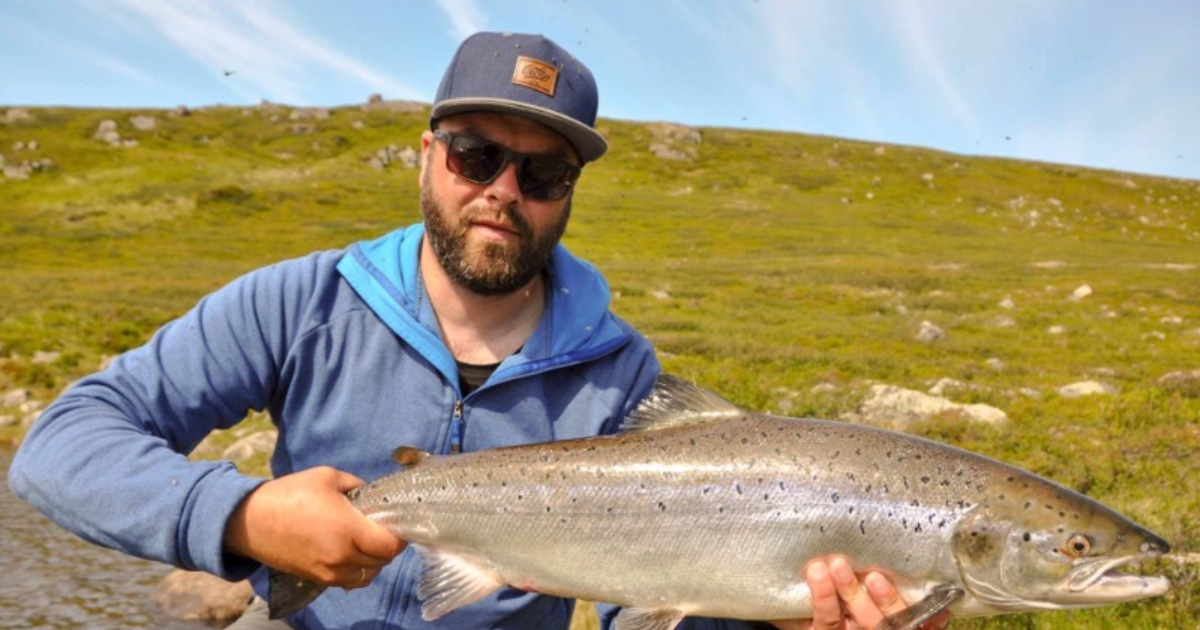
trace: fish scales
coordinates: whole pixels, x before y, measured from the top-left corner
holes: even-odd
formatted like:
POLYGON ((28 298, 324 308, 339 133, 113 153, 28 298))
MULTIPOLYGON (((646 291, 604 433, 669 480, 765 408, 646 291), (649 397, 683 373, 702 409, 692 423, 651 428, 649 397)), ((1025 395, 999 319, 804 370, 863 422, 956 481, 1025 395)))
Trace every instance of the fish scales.
POLYGON ((405 539, 472 556, 511 583, 535 584, 539 591, 645 606, 688 597, 695 613, 735 617, 743 610, 713 609, 709 601, 741 602, 776 619, 801 612, 807 595, 797 581, 799 570, 808 559, 835 552, 847 554, 865 565, 888 567, 895 580, 909 574, 939 576, 953 571, 952 560, 939 553, 945 545, 896 544, 907 537, 937 537, 948 540, 959 517, 992 482, 972 456, 939 444, 914 440, 898 445, 891 435, 826 421, 747 415, 727 422, 480 452, 430 460, 412 472, 362 492, 360 508, 405 539), (794 588, 778 589, 764 602, 763 574, 794 588), (655 566, 654 571, 623 575, 610 566, 655 566), (928 471, 922 462, 935 456, 944 461, 928 471), (389 503, 366 503, 371 496, 390 497, 389 503), (738 558, 740 567, 729 567, 729 558, 738 558), (674 585, 669 592, 660 592, 664 582, 674 585))
POLYGON ((616 603, 638 609, 669 609, 692 615, 754 619, 810 617, 810 596, 800 574, 806 561, 833 553, 848 555, 858 570, 877 569, 889 576, 909 601, 922 600, 938 584, 967 590, 951 608, 958 615, 975 615, 1038 608, 994 585, 1002 577, 974 577, 979 593, 970 589, 963 569, 981 565, 980 572, 1001 561, 990 555, 1018 545, 1036 546, 1046 537, 1114 522, 1124 536, 1143 536, 1164 553, 1167 544, 1098 503, 1017 468, 944 444, 874 428, 812 419, 786 418, 748 412, 729 405, 710 418, 673 420, 658 427, 602 437, 517 446, 445 457, 420 457, 406 470, 361 487, 353 496, 353 504, 401 538, 460 560, 496 582, 543 593, 616 603))

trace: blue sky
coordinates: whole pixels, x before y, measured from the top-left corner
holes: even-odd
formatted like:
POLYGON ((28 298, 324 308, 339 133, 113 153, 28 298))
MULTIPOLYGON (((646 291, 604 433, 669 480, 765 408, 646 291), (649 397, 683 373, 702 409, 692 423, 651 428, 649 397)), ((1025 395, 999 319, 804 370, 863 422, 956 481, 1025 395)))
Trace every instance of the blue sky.
POLYGON ((494 0, 0 0, 0 105, 155 107, 255 104, 264 99, 287 104, 331 106, 364 102, 369 94, 429 102, 458 42, 475 30, 539 32, 552 37, 591 67, 601 87, 600 116, 618 119, 781 130, 927 147, 970 155, 991 155, 1200 179, 1200 2, 1193 0, 494 0))

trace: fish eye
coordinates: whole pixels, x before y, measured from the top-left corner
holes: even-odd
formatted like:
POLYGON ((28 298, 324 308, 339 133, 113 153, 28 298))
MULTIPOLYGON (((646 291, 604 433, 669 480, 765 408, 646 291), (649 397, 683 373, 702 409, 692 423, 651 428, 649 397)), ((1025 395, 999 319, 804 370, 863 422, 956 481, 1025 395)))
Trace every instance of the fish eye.
POLYGON ((1083 557, 1091 550, 1092 542, 1087 536, 1076 534, 1070 538, 1063 550, 1066 555, 1075 558, 1083 557))

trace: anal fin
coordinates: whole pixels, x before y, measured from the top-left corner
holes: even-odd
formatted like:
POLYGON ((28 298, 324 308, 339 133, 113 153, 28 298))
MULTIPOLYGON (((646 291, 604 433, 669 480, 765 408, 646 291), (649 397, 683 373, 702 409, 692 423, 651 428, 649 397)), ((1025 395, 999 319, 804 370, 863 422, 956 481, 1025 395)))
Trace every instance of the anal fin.
POLYGON ((684 619, 684 614, 680 611, 672 609, 624 608, 618 613, 614 621, 614 630, 672 630, 684 619))
POLYGON ((422 603, 422 618, 427 621, 435 620, 452 611, 475 602, 505 586, 493 576, 459 557, 420 545, 414 545, 423 558, 424 566, 417 593, 422 603))
POLYGON ((273 620, 289 616, 303 609, 313 601, 324 591, 325 587, 271 567, 268 572, 268 600, 269 618, 273 620))
POLYGON ((929 595, 900 612, 885 618, 876 626, 876 630, 914 630, 958 599, 965 593, 964 589, 950 585, 941 585, 934 588, 929 595))

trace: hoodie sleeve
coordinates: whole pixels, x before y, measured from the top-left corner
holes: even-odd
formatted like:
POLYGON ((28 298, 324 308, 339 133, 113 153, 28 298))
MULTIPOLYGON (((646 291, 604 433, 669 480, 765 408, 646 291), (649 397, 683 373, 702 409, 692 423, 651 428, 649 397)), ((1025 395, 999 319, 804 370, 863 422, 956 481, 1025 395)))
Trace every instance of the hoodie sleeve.
POLYGON ((186 456, 211 430, 233 426, 251 410, 265 409, 278 382, 278 370, 304 296, 305 264, 286 263, 248 274, 202 300, 193 310, 162 328, 148 343, 119 357, 108 370, 83 379, 63 393, 34 424, 14 458, 8 477, 14 492, 63 527, 92 542, 130 554, 231 579, 242 579, 258 567, 256 563, 223 552, 225 522, 241 500, 264 480, 241 474, 230 462, 191 462, 186 456))

